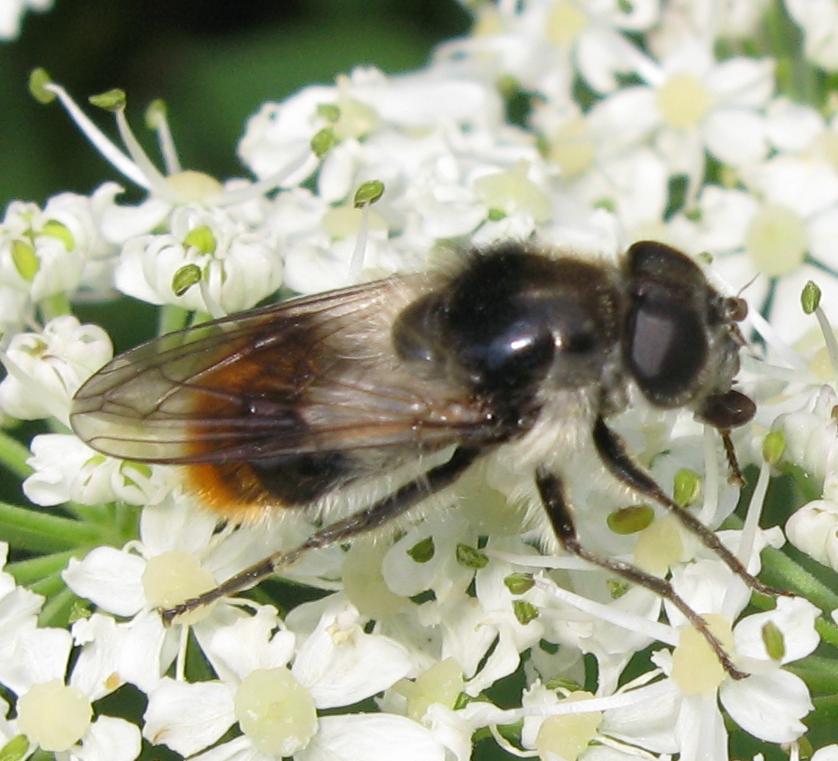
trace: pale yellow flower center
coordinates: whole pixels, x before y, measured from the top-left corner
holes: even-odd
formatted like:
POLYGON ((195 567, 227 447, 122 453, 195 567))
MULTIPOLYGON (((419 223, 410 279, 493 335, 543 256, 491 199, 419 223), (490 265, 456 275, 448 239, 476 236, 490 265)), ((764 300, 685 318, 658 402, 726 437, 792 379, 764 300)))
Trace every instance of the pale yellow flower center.
POLYGON ((393 687, 407 699, 407 716, 416 721, 421 721, 430 705, 439 704, 451 709, 464 687, 464 683, 462 671, 456 661, 449 657, 436 664, 424 672, 413 682, 406 680, 402 680, 393 687))
POLYGON ((670 567, 681 560, 684 552, 684 547, 676 520, 669 515, 654 521, 646 528, 639 533, 634 552, 635 564, 640 568, 657 576, 663 576, 670 567))
POLYGON ((323 215, 322 224, 326 232, 335 240, 340 240, 357 235, 361 227, 363 216, 366 212, 368 216, 368 229, 372 231, 384 231, 388 228, 385 220, 373 210, 356 208, 352 206, 340 206, 328 209, 323 215))
MULTIPOLYGON (((697 630, 690 626, 685 626, 680 629, 679 642, 672 655, 672 670, 671 677, 684 695, 706 695, 716 690, 725 677, 726 673, 718 658, 704 636, 697 630)), ((730 621, 726 617, 716 614, 702 616, 713 634, 717 637, 726 651, 732 654, 733 638, 730 621)))
POLYGON ((828 131, 821 134, 815 139, 813 147, 815 152, 825 158, 834 168, 838 169, 838 133, 832 131, 828 131))
POLYGON ((471 32, 471 36, 475 38, 493 36, 503 32, 503 22, 500 14, 495 6, 486 4, 478 6, 474 11, 474 22, 471 32))
POLYGON ((394 614, 404 607, 406 599, 394 593, 387 585, 381 571, 382 560, 389 547, 382 542, 356 541, 352 545, 344 561, 342 575, 345 593, 356 608, 364 615, 377 619, 394 614))
POLYGON ((221 192, 223 188, 217 179, 205 173, 193 170, 184 170, 166 178, 166 183, 175 194, 180 202, 186 203, 205 199, 221 192))
POLYGON ((353 98, 348 94, 351 84, 348 78, 344 76, 339 76, 336 81, 340 94, 338 99, 339 115, 333 127, 336 136, 341 140, 349 138, 356 139, 368 134, 376 129, 380 121, 378 114, 373 108, 353 98))
POLYGON ((556 0, 547 18, 546 24, 545 35, 548 40, 563 47, 569 47, 586 27, 588 23, 587 16, 578 8, 576 3, 571 0, 556 0))
POLYGON ((243 679, 235 694, 234 711, 240 727, 260 753, 277 758, 289 756, 306 746, 317 731, 317 717, 314 704, 310 694, 295 678, 288 669, 281 667, 273 669, 261 669, 253 672, 243 679))
MULTIPOLYGON (((163 609, 169 608, 216 587, 216 582, 212 574, 201 566, 200 562, 193 554, 177 550, 172 550, 151 558, 147 563, 142 579, 143 587, 146 599, 150 605, 163 609)), ((178 623, 191 624, 205 618, 212 606, 203 606, 177 618, 178 623)))
MULTIPOLYGON (((558 757, 568 761, 575 761, 584 753, 595 736, 602 720, 602 713, 597 711, 587 713, 550 716, 543 721, 536 738, 536 747, 540 758, 546 760, 558 757)), ((567 697, 567 701, 573 702, 592 698, 593 694, 586 692, 574 692, 567 697)))
POLYGON ((548 158, 560 166, 563 176, 571 178, 582 174, 592 166, 596 155, 595 145, 587 123, 581 116, 563 123, 553 134, 549 143, 548 158))
POLYGON ((684 129, 695 126, 699 123, 711 106, 713 100, 711 94, 699 78, 691 74, 681 73, 669 77, 657 91, 658 106, 663 120, 668 126, 678 129, 684 129))
POLYGON ((529 163, 521 161, 509 170, 488 174, 475 180, 474 189, 478 197, 489 209, 502 211, 508 214, 528 213, 536 223, 547 222, 551 217, 552 209, 549 196, 535 183, 528 178, 529 163))
POLYGON ((759 271, 769 277, 781 277, 790 273, 797 269, 803 261, 808 247, 808 235, 803 221, 797 213, 787 207, 775 204, 766 204, 752 219, 746 234, 746 247, 759 271))
POLYGON ((66 751, 81 740, 90 726, 93 713, 90 701, 79 689, 67 685, 57 679, 49 682, 35 685, 17 701, 18 726, 31 742, 38 745, 43 751, 54 752, 66 751))

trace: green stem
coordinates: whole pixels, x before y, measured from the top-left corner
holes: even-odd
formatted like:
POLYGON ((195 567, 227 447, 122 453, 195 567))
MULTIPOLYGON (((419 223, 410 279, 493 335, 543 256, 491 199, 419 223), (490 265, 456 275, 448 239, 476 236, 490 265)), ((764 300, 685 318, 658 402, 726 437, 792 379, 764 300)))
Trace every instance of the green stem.
POLYGON ((65 588, 50 598, 44 606, 38 620, 40 626, 53 626, 66 627, 69 621, 70 612, 75 602, 78 598, 69 588, 65 588))
POLYGON ((824 618, 818 618, 815 622, 815 628, 818 634, 820 635, 822 642, 838 647, 838 625, 836 625, 824 618))
POLYGON ((29 449, 24 445, 6 432, 0 431, 0 464, 5 468, 21 479, 28 477, 32 473, 32 469, 26 464, 26 460, 31 456, 29 449))
POLYGON ((28 587, 31 591, 49 598, 53 597, 65 589, 66 585, 59 572, 55 572, 33 583, 28 587))
POLYGON ((779 91, 797 102, 810 104, 816 107, 822 106, 816 70, 806 60, 802 51, 802 34, 787 13, 782 0, 776 0, 766 14, 766 22, 769 35, 769 47, 768 54, 776 59, 776 79, 779 91))
POLYGON ((15 580, 20 585, 30 585, 52 574, 63 571, 71 558, 80 556, 84 554, 84 549, 74 549, 40 556, 7 564, 5 569, 15 580))
POLYGON ((158 335, 163 335, 181 329, 186 325, 189 318, 190 312, 180 307, 173 305, 165 305, 159 310, 158 319, 158 335))
MULTIPOLYGON (((762 553, 762 571, 760 575, 763 580, 776 587, 792 591, 806 598, 824 611, 831 611, 838 608, 838 595, 829 587, 782 552, 771 547, 767 547, 762 553)), ((742 519, 735 515, 731 515, 725 522, 725 526, 732 529, 741 529, 743 524, 742 519)))
POLYGON ((46 322, 56 317, 71 314, 71 308, 69 299, 66 293, 61 292, 48 297, 40 301, 38 305, 42 316, 45 322, 46 322))
POLYGON ((778 550, 768 547, 763 552, 763 570, 762 577, 770 584, 791 590, 804 597, 825 611, 831 611, 838 608, 838 595, 830 588, 783 553, 778 550))
POLYGON ((16 548, 47 554, 85 546, 108 543, 105 539, 105 532, 98 528, 77 521, 0 502, 0 540, 5 541, 16 548))

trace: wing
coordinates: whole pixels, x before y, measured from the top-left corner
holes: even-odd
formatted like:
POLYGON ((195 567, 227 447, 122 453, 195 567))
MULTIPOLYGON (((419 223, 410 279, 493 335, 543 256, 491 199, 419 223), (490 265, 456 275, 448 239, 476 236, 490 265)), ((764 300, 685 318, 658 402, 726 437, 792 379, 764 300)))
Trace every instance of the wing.
POLYGON ((436 285, 430 276, 413 276, 383 280, 247 312, 160 337, 115 358, 87 381, 77 393, 70 419, 75 432, 92 447, 111 456, 151 462, 193 465, 191 479, 206 493, 224 491, 216 501, 306 503, 357 477, 361 468, 390 468, 407 458, 454 443, 479 440, 490 436, 491 416, 461 388, 442 378, 423 378, 398 359, 391 346, 390 327, 394 318, 404 307, 436 285))

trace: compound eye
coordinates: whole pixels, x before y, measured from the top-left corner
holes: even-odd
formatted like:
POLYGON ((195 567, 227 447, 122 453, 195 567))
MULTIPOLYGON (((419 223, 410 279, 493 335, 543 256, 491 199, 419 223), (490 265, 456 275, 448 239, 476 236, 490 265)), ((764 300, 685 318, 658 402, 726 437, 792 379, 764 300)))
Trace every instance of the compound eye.
POLYGON ((739 297, 728 297, 724 299, 723 305, 724 313, 727 319, 734 322, 741 322, 748 316, 748 305, 746 301, 739 297))
POLYGON ((707 360, 708 346, 702 322, 695 310, 671 293, 658 288, 636 296, 634 305, 628 317, 627 343, 625 348, 627 365, 642 392, 652 403, 662 407, 682 406, 691 396, 698 377, 707 360))

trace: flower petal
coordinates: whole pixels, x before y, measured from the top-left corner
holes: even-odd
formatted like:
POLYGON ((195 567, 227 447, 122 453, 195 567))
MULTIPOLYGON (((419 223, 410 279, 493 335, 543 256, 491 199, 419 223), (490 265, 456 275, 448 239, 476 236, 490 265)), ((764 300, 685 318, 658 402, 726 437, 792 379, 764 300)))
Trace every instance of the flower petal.
POLYGON ((819 636, 814 627, 814 623, 821 611, 807 600, 799 597, 792 598, 780 597, 774 610, 749 616, 741 621, 734 630, 735 650, 738 654, 771 661, 763 639, 763 627, 770 622, 776 625, 782 633, 784 642, 784 653, 780 662, 784 664, 804 657, 812 652, 819 644, 819 636))
POLYGON ((133 761, 139 754, 141 750, 141 736, 138 727, 124 719, 107 716, 100 716, 91 725, 82 742, 82 749, 74 752, 73 756, 83 761, 133 761))
POLYGON ((192 755, 218 740, 235 721, 233 696, 229 687, 219 682, 183 683, 165 677, 149 696, 149 701, 144 717, 143 736, 152 744, 163 744, 184 756, 192 755))
POLYGON ((740 726, 755 737, 774 743, 785 743, 794 741, 805 732, 806 727, 800 720, 813 708, 806 685, 799 677, 779 669, 771 673, 751 676, 738 682, 729 680, 721 685, 719 693, 720 700, 732 719, 740 726))
POLYGON ((104 610, 119 615, 129 616, 138 612, 146 603, 141 580, 146 564, 143 559, 127 552, 104 546, 93 549, 82 561, 71 559, 61 577, 77 595, 89 599, 104 610))
POLYGON ((396 747, 399 761, 443 761, 445 754, 444 748, 427 729, 405 717, 388 714, 356 714, 350 715, 321 717, 319 721, 319 731, 307 747, 295 755, 295 761, 392 761, 396 747))

